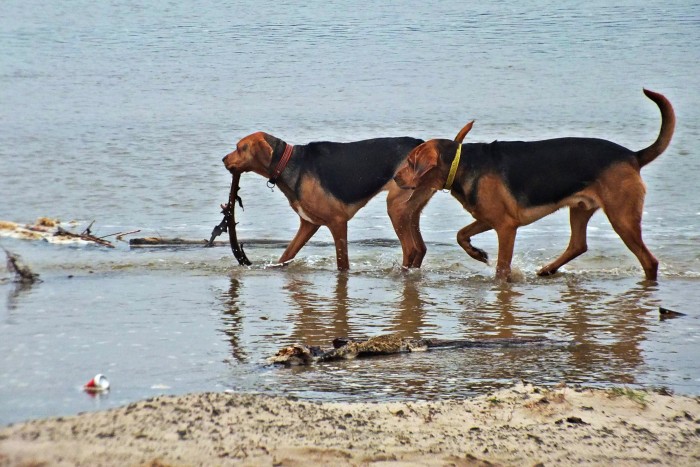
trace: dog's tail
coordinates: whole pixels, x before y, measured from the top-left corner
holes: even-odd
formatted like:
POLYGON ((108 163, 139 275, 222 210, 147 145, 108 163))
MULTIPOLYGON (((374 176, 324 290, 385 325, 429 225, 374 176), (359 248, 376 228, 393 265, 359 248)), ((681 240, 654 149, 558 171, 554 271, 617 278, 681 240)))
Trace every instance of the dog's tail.
POLYGON ((472 128, 475 121, 473 120, 469 122, 459 131, 454 140, 454 142, 461 144, 466 136, 472 128))
POLYGON ((675 126, 675 114, 672 105, 663 95, 644 89, 644 94, 658 105, 661 112, 662 121, 660 131, 656 141, 648 147, 637 152, 636 155, 641 168, 642 167, 653 161, 657 157, 665 151, 669 145, 671 141, 675 126))

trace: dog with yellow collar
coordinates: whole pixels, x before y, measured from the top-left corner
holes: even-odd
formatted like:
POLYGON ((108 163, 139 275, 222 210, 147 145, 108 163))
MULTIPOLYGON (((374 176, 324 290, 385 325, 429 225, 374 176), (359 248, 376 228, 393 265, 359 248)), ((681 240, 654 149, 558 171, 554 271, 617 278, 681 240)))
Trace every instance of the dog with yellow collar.
POLYGON ((657 280, 658 261, 643 243, 641 225, 645 188, 640 173, 641 168, 663 153, 670 143, 675 127, 675 115, 672 105, 663 95, 644 89, 645 95, 659 106, 662 120, 659 134, 654 143, 642 150, 634 151, 607 140, 591 138, 561 138, 530 142, 510 141, 462 144, 463 139, 472 127, 473 122, 468 123, 453 141, 441 139, 429 140, 413 149, 393 178, 400 188, 418 190, 448 190, 474 218, 474 222, 461 229, 457 235, 458 244, 473 258, 489 264, 486 252, 471 245, 471 237, 491 229, 496 231, 498 239, 497 279, 509 280, 514 246, 517 229, 564 207, 570 207, 571 238, 567 249, 555 260, 538 271, 541 276, 553 275, 560 267, 587 251, 586 230, 591 217, 599 208, 605 213, 615 231, 640 262, 647 280, 657 280))

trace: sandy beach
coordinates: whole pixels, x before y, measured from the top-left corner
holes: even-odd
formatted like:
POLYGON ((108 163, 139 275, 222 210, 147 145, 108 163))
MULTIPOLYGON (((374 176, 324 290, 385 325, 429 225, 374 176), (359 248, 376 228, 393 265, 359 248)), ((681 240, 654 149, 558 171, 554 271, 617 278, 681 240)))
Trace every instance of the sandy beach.
POLYGON ((184 466, 191 465, 265 465, 288 466, 315 465, 624 465, 700 465, 700 398, 618 389, 610 390, 561 387, 550 389, 519 385, 484 396, 456 401, 384 403, 321 403, 255 394, 203 393, 180 396, 161 396, 107 411, 18 423, 0 430, 0 466, 118 465, 184 466))

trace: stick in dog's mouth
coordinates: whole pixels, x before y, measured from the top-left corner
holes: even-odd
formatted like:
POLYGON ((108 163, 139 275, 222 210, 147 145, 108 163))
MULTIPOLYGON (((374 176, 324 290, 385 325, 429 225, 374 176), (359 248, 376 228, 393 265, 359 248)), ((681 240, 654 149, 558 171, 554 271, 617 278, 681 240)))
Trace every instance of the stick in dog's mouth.
POLYGON ((243 249, 243 244, 238 242, 236 230, 236 224, 234 211, 236 202, 243 208, 242 199, 238 196, 240 173, 232 172, 232 179, 228 203, 221 206, 224 217, 222 221, 213 229, 210 240, 205 246, 212 247, 215 238, 224 232, 228 232, 231 249, 235 257, 240 265, 250 265, 252 264, 246 255, 243 249))
POLYGON ((228 211, 227 220, 230 245, 234 255, 240 265, 251 265, 252 263, 247 257, 243 249, 243 244, 239 243, 237 237, 235 216, 234 214, 236 201, 243 210, 242 200, 238 194, 239 187, 240 173, 236 172, 232 172, 232 181, 229 196, 229 201, 227 207, 228 211))

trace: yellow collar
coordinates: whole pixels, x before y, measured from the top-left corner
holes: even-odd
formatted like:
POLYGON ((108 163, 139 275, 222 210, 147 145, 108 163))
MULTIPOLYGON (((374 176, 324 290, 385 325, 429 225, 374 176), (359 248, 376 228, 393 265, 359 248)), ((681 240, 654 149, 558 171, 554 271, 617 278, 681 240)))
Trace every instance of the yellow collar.
POLYGON ((456 154, 451 165, 447 180, 444 187, 445 190, 451 190, 458 166, 460 161, 462 145, 458 143, 456 154))

